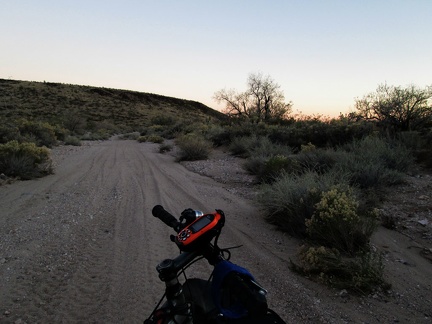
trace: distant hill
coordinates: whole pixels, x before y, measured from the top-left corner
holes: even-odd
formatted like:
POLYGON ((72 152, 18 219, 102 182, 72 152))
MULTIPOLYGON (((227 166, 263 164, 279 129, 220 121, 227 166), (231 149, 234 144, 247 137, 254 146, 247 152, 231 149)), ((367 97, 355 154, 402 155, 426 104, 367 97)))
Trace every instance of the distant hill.
POLYGON ((4 121, 18 118, 35 119, 60 124, 66 119, 80 117, 88 123, 108 123, 124 129, 137 129, 151 124, 154 118, 166 117, 186 121, 220 121, 226 119, 225 115, 198 102, 148 93, 99 87, 66 84, 46 82, 36 82, 0 79, 0 119, 4 121))

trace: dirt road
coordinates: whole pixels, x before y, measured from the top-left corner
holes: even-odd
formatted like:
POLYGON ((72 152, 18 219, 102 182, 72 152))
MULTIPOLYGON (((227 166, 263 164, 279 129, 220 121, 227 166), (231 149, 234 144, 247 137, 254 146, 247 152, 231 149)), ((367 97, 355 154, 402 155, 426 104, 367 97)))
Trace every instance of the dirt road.
MULTIPOLYGON (((171 230, 150 214, 153 205, 160 204, 177 216, 184 209, 190 207, 210 212, 217 208, 225 211, 227 220, 220 242, 220 246, 244 245, 241 249, 233 251, 233 261, 249 269, 269 291, 269 304, 289 323, 391 322, 396 317, 383 306, 389 303, 376 297, 373 301, 348 298, 296 275, 288 270, 289 258, 296 253, 298 243, 265 223, 253 202, 232 193, 223 185, 209 178, 190 171, 174 161, 173 156, 158 154, 156 144, 141 144, 134 141, 111 140, 75 148, 55 148, 61 152, 56 154, 56 174, 41 179, 0 186, 0 323, 142 323, 164 291, 154 268, 162 259, 175 256, 179 251, 169 239, 171 230)), ((199 276, 211 273, 208 265, 200 262, 188 274, 199 276)), ((399 316, 414 316, 418 319, 427 319, 422 309, 417 313, 411 310, 399 316)))

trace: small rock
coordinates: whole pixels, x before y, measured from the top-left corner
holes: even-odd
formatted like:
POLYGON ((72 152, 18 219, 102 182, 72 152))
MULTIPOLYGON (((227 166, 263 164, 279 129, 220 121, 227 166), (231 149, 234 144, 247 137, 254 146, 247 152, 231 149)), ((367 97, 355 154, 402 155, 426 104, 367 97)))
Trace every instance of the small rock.
POLYGON ((0 174, 0 179, 2 180, 6 180, 9 178, 3 173, 0 174))
POLYGON ((8 316, 12 313, 10 311, 6 310, 4 313, 5 316, 8 316))
POLYGON ((426 219, 422 219, 424 220, 419 220, 418 223, 424 226, 428 225, 429 221, 426 219))
POLYGON ((344 298, 348 296, 348 291, 345 289, 344 289, 340 291, 339 296, 343 298, 344 298))
POLYGON ((417 198, 420 200, 429 200, 429 197, 425 195, 422 195, 417 198))

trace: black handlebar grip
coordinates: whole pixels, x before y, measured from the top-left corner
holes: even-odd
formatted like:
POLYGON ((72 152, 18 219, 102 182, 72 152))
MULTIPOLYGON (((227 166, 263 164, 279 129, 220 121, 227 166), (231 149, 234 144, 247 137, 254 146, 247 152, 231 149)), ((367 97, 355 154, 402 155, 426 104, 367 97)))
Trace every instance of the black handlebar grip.
POLYGON ((163 208, 161 205, 157 205, 153 207, 152 212, 153 216, 157 217, 158 218, 164 223, 177 231, 178 229, 179 223, 177 219, 163 208))

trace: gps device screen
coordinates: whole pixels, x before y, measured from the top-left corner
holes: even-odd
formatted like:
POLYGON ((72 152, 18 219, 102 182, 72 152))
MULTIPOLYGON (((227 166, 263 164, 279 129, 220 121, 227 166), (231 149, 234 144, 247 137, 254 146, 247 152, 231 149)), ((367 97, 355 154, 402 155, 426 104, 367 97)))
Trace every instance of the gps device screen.
POLYGON ((213 218, 209 215, 207 215, 200 218, 200 219, 195 222, 189 227, 193 233, 195 233, 199 231, 206 226, 211 223, 212 219, 213 218))

